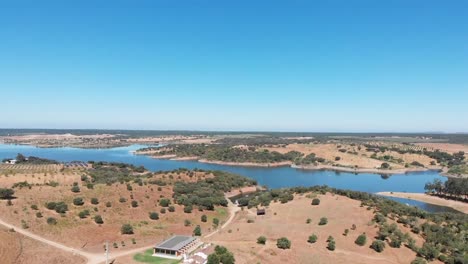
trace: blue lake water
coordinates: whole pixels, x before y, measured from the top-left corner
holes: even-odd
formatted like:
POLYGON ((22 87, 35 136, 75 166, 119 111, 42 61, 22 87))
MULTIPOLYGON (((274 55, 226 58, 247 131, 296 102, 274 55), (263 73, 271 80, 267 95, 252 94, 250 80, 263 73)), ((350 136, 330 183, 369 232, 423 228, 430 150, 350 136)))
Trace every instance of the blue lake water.
MULTIPOLYGON (((383 191, 406 192, 424 192, 424 186, 426 182, 438 179, 445 181, 446 177, 441 176, 438 172, 432 171, 393 175, 387 178, 377 174, 364 173, 360 174, 328 171, 311 171, 294 169, 289 167, 269 168, 241 167, 201 163, 194 161, 178 161, 154 159, 147 156, 135 155, 130 152, 146 146, 138 145, 105 149, 83 149, 66 147, 62 148, 39 148, 31 146, 0 144, 0 159, 13 158, 19 153, 29 156, 35 156, 62 161, 109 161, 130 163, 136 165, 142 165, 152 171, 171 170, 180 168, 214 170, 224 170, 256 179, 259 184, 272 188, 303 186, 326 185, 337 188, 361 191, 373 193, 383 191)), ((395 199, 394 200, 416 206, 432 212, 453 211, 453 209, 405 199, 395 199)))

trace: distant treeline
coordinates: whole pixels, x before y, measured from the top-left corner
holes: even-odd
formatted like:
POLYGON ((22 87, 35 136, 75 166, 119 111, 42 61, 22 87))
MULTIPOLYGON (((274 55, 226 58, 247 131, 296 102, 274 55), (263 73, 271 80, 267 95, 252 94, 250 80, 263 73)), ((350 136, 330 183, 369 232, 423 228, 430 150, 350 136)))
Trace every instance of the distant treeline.
MULTIPOLYGON (((263 150, 257 151, 254 146, 246 149, 216 144, 209 145, 205 144, 180 144, 178 145, 171 145, 160 150, 157 155, 175 155, 179 157, 190 157, 195 156, 200 158, 214 161, 233 162, 244 163, 242 162, 263 163, 275 163, 287 161, 293 162, 301 158, 303 154, 296 151, 292 151, 284 154, 274 151, 263 150)), ((157 148, 146 148, 140 150, 157 150, 157 148)))
POLYGON ((425 188, 426 191, 435 195, 449 199, 460 200, 468 202, 468 178, 449 178, 446 182, 442 183, 438 178, 431 182, 426 183, 425 188))
MULTIPOLYGON (((48 159, 31 156, 27 157, 20 153, 18 153, 15 159, 16 159, 16 164, 37 164, 35 165, 42 164, 58 164, 61 163, 55 160, 48 159)), ((7 159, 3 159, 2 162, 6 162, 12 159, 13 158, 5 158, 7 159)))
POLYGON ((422 137, 431 138, 435 140, 453 143, 468 144, 468 134, 451 134, 429 133, 339 133, 317 132, 283 132, 261 131, 256 132, 244 131, 201 131, 179 130, 169 130, 165 131, 159 130, 111 130, 89 129, 0 129, 0 136, 13 135, 40 134, 38 133, 51 134, 64 134, 69 133, 77 135, 104 134, 116 134, 125 135, 129 137, 145 137, 152 136, 175 135, 205 135, 209 136, 216 135, 243 135, 248 134, 261 136, 280 137, 304 137, 325 138, 331 137, 335 138, 344 137, 351 137, 357 140, 361 137, 366 139, 374 137, 378 140, 382 137, 402 137, 411 138, 422 137))

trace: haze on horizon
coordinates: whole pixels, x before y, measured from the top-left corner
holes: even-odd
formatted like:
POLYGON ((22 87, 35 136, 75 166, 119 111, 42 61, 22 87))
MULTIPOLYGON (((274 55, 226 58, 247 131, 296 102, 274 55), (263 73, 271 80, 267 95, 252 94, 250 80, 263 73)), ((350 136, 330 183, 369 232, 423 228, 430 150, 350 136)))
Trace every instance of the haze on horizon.
POLYGON ((19 3, 0 3, 0 73, 1 103, 0 128, 87 128, 110 129, 200 130, 350 132, 468 132, 468 3, 464 1, 399 1, 385 2, 369 1, 299 1, 291 2, 269 1, 194 1, 179 3, 172 1, 140 1, 136 4, 130 1, 84 1, 76 2, 50 1, 32 2, 25 6, 19 3))

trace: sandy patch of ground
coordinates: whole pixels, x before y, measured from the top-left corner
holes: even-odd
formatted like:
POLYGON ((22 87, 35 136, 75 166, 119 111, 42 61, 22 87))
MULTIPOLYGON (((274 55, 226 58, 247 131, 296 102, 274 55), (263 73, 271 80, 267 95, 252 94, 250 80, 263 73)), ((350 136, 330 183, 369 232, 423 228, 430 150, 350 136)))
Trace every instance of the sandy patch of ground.
POLYGON ((419 143, 415 145, 417 145, 434 150, 436 150, 438 149, 445 152, 451 153, 455 153, 461 151, 468 153, 468 145, 459 144, 441 143, 419 143))
POLYGON ((15 232, 11 232, 2 228, 0 231, 0 262, 6 264, 10 263, 19 264, 40 264, 44 263, 57 264, 61 264, 65 263, 70 264, 78 264, 85 263, 85 259, 60 250, 31 239, 15 232))
MULTIPOLYGON (((320 196, 321 202, 320 206, 311 206, 311 199, 304 196, 296 196, 294 200, 286 204, 274 203, 267 208, 265 216, 257 216, 254 209, 245 209, 237 214, 233 222, 223 230, 211 237, 209 242, 226 246, 236 256, 236 263, 403 263, 410 263, 416 256, 414 252, 405 247, 395 249, 387 246, 383 253, 378 253, 368 247, 377 233, 378 229, 375 225, 370 223, 374 213, 360 206, 360 201, 353 200, 342 196, 328 194, 320 196), (291 240, 293 246, 288 250, 281 250, 276 247, 276 239, 284 236, 291 240), (353 242, 363 232, 367 234, 368 240, 366 246, 359 247, 353 242), (330 251, 326 248, 327 244, 326 240, 330 235, 334 237, 336 244, 336 251, 330 251), (260 245, 256 243, 257 238, 262 235, 267 237, 267 245, 260 245), (314 233, 318 236, 318 241, 313 244, 307 242, 308 236, 314 233), (353 224, 358 228, 346 236, 342 235, 346 228, 350 229, 353 224), (318 226, 320 217, 328 217, 328 225, 318 226), (247 219, 252 219, 255 223, 247 223, 247 219), (313 221, 309 224, 305 223, 308 218, 313 221)), ((418 240, 422 239, 414 237, 418 240)))
POLYGON ((380 192, 376 194, 393 197, 404 198, 415 200, 432 204, 450 207, 463 213, 468 214, 468 203, 463 203, 465 202, 451 200, 429 195, 422 193, 413 193, 393 192, 380 192))

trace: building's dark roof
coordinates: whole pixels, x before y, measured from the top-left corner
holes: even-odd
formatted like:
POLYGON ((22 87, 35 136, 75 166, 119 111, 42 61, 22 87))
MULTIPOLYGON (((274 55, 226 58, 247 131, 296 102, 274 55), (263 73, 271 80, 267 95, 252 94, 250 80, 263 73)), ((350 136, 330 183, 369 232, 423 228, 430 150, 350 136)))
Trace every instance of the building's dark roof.
POLYGON ((176 235, 166 240, 155 246, 155 248, 170 250, 174 250, 176 251, 182 248, 196 239, 195 237, 176 235))

